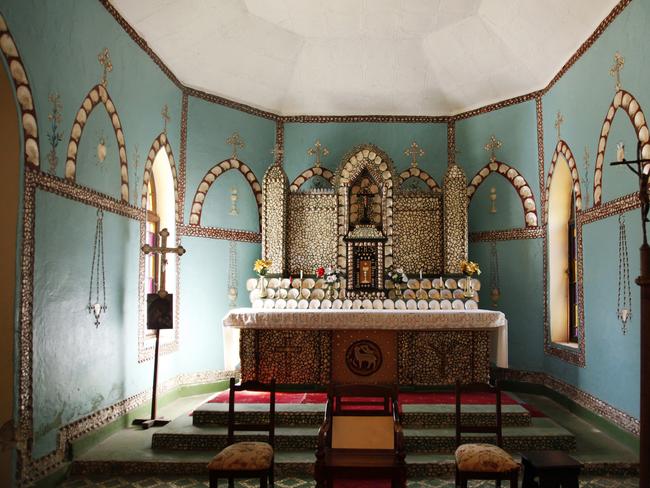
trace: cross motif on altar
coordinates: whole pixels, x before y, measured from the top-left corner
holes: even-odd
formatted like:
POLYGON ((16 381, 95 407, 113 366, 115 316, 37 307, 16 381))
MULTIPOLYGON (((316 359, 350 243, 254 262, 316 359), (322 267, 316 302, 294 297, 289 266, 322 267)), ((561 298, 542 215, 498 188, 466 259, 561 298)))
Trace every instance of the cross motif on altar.
POLYGON ((283 342, 273 349, 272 354, 283 355, 282 363, 284 367, 284 375, 286 376, 291 374, 291 356, 295 353, 300 352, 300 347, 292 345, 291 346, 292 338, 284 334, 282 341, 283 342))
POLYGON ((329 151, 326 147, 321 144, 320 140, 316 140, 314 146, 309 148, 306 153, 310 156, 317 156, 314 164, 315 167, 320 167, 321 163, 321 157, 325 157, 329 155, 329 151))
POLYGON ((560 111, 558 111, 556 117, 554 124, 555 129, 556 127, 558 141, 561 140, 561 126, 564 122, 565 120, 563 116, 560 111))
POLYGON ((616 78, 616 89, 617 91, 621 90, 620 73, 624 66, 625 60, 623 56, 617 51, 614 56, 614 65, 610 68, 609 73, 612 76, 616 78))
POLYGON ((103 66, 103 73, 101 83, 102 86, 106 88, 107 84, 107 74, 112 71, 113 67, 111 60, 110 55, 108 48, 104 48, 104 50, 98 55, 98 59, 99 63, 103 66))
POLYGON ((494 136, 496 135, 491 135, 489 141, 484 146, 484 150, 490 152, 490 162, 496 161, 496 150, 500 149, 503 143, 494 136))
POLYGON ((411 161, 411 167, 416 168, 418 164, 417 157, 421 157, 425 155, 425 151, 418 145, 416 141, 413 141, 409 147, 404 150, 404 156, 410 156, 412 160, 411 161))
POLYGON ((165 104, 162 109, 161 114, 162 117, 164 122, 164 128, 163 132, 167 135, 167 125, 171 120, 169 113, 168 105, 166 104, 165 104))
POLYGON ((282 159, 284 151, 281 145, 276 143, 270 153, 274 155, 276 162, 278 162, 282 159))
POLYGON ((144 244, 141 249, 146 254, 153 253, 160 254, 161 256, 160 282, 158 294, 162 296, 166 295, 165 285, 166 265, 167 261, 166 254, 173 253, 182 256, 186 251, 183 246, 173 247, 167 247, 167 239, 170 235, 168 229, 164 228, 158 233, 161 238, 160 246, 151 246, 148 244, 144 244))
POLYGON ((234 132, 231 136, 227 138, 225 142, 233 147, 233 152, 231 158, 233 159, 237 159, 237 152, 238 148, 242 150, 245 146, 245 143, 238 132, 234 132))

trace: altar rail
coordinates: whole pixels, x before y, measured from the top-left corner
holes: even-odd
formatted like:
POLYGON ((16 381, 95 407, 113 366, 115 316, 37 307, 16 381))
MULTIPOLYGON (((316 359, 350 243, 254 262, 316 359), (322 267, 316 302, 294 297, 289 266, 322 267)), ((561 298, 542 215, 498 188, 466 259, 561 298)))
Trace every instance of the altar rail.
POLYGON ((324 309, 427 310, 467 310, 478 309, 480 281, 476 279, 471 280, 471 296, 466 289, 466 278, 457 279, 440 277, 432 280, 425 278, 421 280, 411 279, 405 285, 406 289, 397 291, 394 283, 390 280, 385 281, 388 299, 349 299, 345 297, 345 283, 336 283, 336 288, 329 290, 326 282, 322 279, 305 278, 305 280, 284 278, 264 278, 264 290, 268 296, 262 297, 259 279, 252 278, 247 281, 247 287, 253 309, 324 309))

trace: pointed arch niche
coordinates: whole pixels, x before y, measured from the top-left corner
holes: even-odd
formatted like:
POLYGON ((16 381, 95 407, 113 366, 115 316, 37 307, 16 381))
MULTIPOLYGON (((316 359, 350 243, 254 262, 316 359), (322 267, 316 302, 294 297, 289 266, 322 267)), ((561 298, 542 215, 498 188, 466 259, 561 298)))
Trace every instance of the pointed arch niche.
POLYGON ((574 198, 575 211, 582 211, 582 196, 579 172, 572 152, 566 141, 560 140, 557 144, 553 155, 547 179, 545 202, 545 207, 544 223, 548 223, 549 205, 549 194, 554 172, 557 164, 566 164, 570 173, 574 198))
POLYGON ((548 276, 547 280, 548 312, 547 336, 552 344, 560 344, 578 353, 584 337, 584 331, 580 330, 579 337, 574 337, 579 318, 578 310, 576 229, 575 225, 577 212, 580 208, 579 195, 580 188, 575 163, 571 164, 565 157, 572 156, 565 143, 560 141, 552 162, 547 185, 547 241, 548 276))
POLYGON ((90 90, 84 99, 75 117, 68 145, 65 167, 65 179, 76 182, 77 157, 80 141, 89 116, 93 111, 97 105, 101 103, 104 107, 112 125, 117 142, 120 165, 120 195, 123 202, 129 203, 128 165, 125 144, 125 139, 120 119, 114 104, 105 87, 99 84, 90 90))
POLYGON ((201 218, 205 199, 210 188, 218 178, 228 171, 235 170, 240 172, 248 183, 255 197, 258 211, 258 220, 261 214, 262 194, 261 186, 252 170, 246 164, 239 160, 234 158, 220 162, 210 169, 203 178, 198 187, 194 197, 191 209, 189 224, 199 226, 201 225, 201 218))
POLYGON ((530 186, 523 176, 517 169, 503 162, 494 160, 490 162, 480 170, 476 174, 471 180, 467 188, 467 193, 470 201, 478 188, 492 172, 501 175, 512 185, 520 199, 523 211, 524 223, 524 227, 534 227, 538 226, 538 219, 536 203, 530 186))
MULTIPOLYGON (((179 244, 176 231, 179 220, 176 170, 172 152, 167 140, 166 134, 162 133, 152 143, 144 169, 141 205, 146 211, 146 222, 141 223, 145 228, 141 233, 149 245, 156 245, 155 234, 165 228, 169 231, 168 246, 175 246, 179 244)), ((145 290, 141 299, 141 310, 138 331, 139 357, 141 361, 150 358, 154 347, 155 335, 147 333, 144 324, 144 316, 146 292, 154 292, 158 290, 145 290)), ((175 297, 174 307, 178 310, 179 305, 178 284, 178 256, 173 253, 167 254, 165 289, 175 297)), ((178 314, 174 316, 175 328, 161 331, 160 335, 162 352, 169 352, 177 349, 179 336, 178 314)), ((158 268, 156 255, 145 255, 141 251, 140 270, 141 281, 140 288, 145 289, 145 283, 158 268)), ((153 282, 157 281, 153 275, 153 282)))
POLYGON ((605 154, 611 127, 616 113, 621 108, 624 110, 633 126, 638 140, 641 145, 641 156, 645 159, 650 159, 650 132, 647 125, 646 119, 640 105, 634 96, 625 90, 619 90, 615 95, 606 115, 601 130, 598 146, 598 150, 594 172, 594 206, 601 205, 602 201, 603 169, 605 154))
POLYGON ((335 176, 329 168, 313 166, 303 172, 290 184, 289 191, 292 192, 296 192, 300 191, 302 186, 310 180, 316 178, 321 178, 327 181, 333 188, 335 176))

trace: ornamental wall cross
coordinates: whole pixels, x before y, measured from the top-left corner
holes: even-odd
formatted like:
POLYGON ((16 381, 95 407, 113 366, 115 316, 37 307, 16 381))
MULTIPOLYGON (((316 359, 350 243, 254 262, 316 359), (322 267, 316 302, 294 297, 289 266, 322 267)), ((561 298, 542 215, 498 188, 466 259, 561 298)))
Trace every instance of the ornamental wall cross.
POLYGON ((167 292, 165 289, 165 281, 167 260, 166 255, 169 253, 173 253, 182 256, 186 251, 183 246, 173 247, 167 247, 167 239, 169 236, 169 232, 166 227, 164 228, 158 233, 161 238, 160 242, 160 246, 151 246, 148 244, 143 245, 141 249, 145 254, 153 253, 161 255, 160 276, 160 282, 158 294, 162 297, 166 296, 167 292))
POLYGON ((98 55, 98 59, 99 63, 103 66, 103 73, 101 83, 102 86, 106 88, 107 84, 107 74, 112 71, 113 67, 108 48, 104 48, 104 50, 98 55))
POLYGON ((411 156, 411 167, 416 168, 418 165, 417 157, 421 157, 425 155, 425 151, 418 145, 416 141, 413 141, 409 148, 404 149, 404 156, 411 156))
POLYGON ((321 157, 325 157, 329 155, 329 151, 326 147, 321 144, 320 140, 316 140, 314 146, 309 148, 306 153, 310 156, 317 156, 314 164, 315 167, 320 167, 321 163, 321 157))
POLYGON ((564 122, 565 120, 563 116, 560 111, 558 111, 556 117, 554 124, 555 129, 556 127, 558 141, 561 140, 561 126, 564 122))
POLYGON ((167 135, 167 125, 171 120, 169 113, 168 105, 166 104, 165 104, 162 109, 161 114, 162 117, 164 122, 164 128, 163 132, 167 135))
POLYGON ((616 78, 616 89, 617 91, 621 90, 620 73, 624 66, 625 60, 623 56, 617 51, 614 56, 614 65, 610 68, 609 73, 612 76, 616 78))
POLYGON ((293 356, 301 351, 300 347, 291 344, 292 338, 285 335, 282 339, 282 343, 275 347, 271 353, 284 356, 282 361, 284 372, 284 376, 290 376, 292 369, 292 364, 291 360, 293 356))
POLYGON ((233 159, 237 159, 237 152, 238 148, 242 150, 245 146, 245 143, 238 132, 234 132, 231 136, 227 138, 225 142, 233 147, 233 150, 231 158, 233 159))
POLYGON ((491 135, 489 141, 484 146, 484 150, 490 152, 490 162, 496 161, 496 150, 500 149, 503 143, 494 136, 496 135, 491 135))

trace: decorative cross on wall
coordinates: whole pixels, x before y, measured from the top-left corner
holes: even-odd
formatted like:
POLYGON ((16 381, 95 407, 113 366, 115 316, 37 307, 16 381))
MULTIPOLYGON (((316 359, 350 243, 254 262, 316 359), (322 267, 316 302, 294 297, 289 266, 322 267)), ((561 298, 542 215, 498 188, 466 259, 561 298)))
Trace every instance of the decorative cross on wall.
POLYGON ((404 156, 411 156, 411 167, 415 168, 418 164, 417 157, 421 157, 425 155, 425 151, 418 145, 416 141, 413 141, 409 148, 404 149, 404 156))
POLYGON ((620 73, 624 66, 625 60, 623 56, 617 51, 614 56, 614 65, 610 68, 609 73, 612 76, 616 78, 616 89, 617 91, 621 90, 620 73))
POLYGON ((558 141, 561 140, 561 126, 564 122, 565 120, 563 116, 560 111, 558 111, 556 117, 554 124, 555 129, 556 127, 558 141))
POLYGON ((496 135, 491 135, 489 141, 484 146, 484 150, 490 152, 490 162, 496 161, 496 151, 502 147, 503 143, 494 136, 496 135))
POLYGON ((282 147, 278 144, 276 143, 270 153, 274 155, 275 159, 276 163, 277 162, 281 161, 284 151, 282 147))
POLYGON ((167 125, 171 120, 169 113, 168 105, 166 104, 165 104, 162 109, 161 114, 162 117, 164 122, 164 128, 163 132, 167 135, 167 125))
POLYGON ((104 48, 104 50, 98 55, 98 59, 99 63, 103 66, 103 73, 101 83, 106 89, 107 83, 107 77, 108 73, 112 71, 113 67, 110 55, 108 48, 104 48))
POLYGON ((320 140, 316 140, 313 147, 310 147, 307 151, 308 156, 316 156, 316 159, 314 163, 314 167, 320 167, 321 163, 321 157, 325 157, 329 155, 329 151, 326 147, 321 144, 320 140))
POLYGON ((233 159, 237 159, 237 152, 238 148, 242 150, 245 146, 245 143, 240 136, 238 132, 234 132, 231 136, 227 138, 225 142, 233 147, 233 152, 231 158, 233 159))

